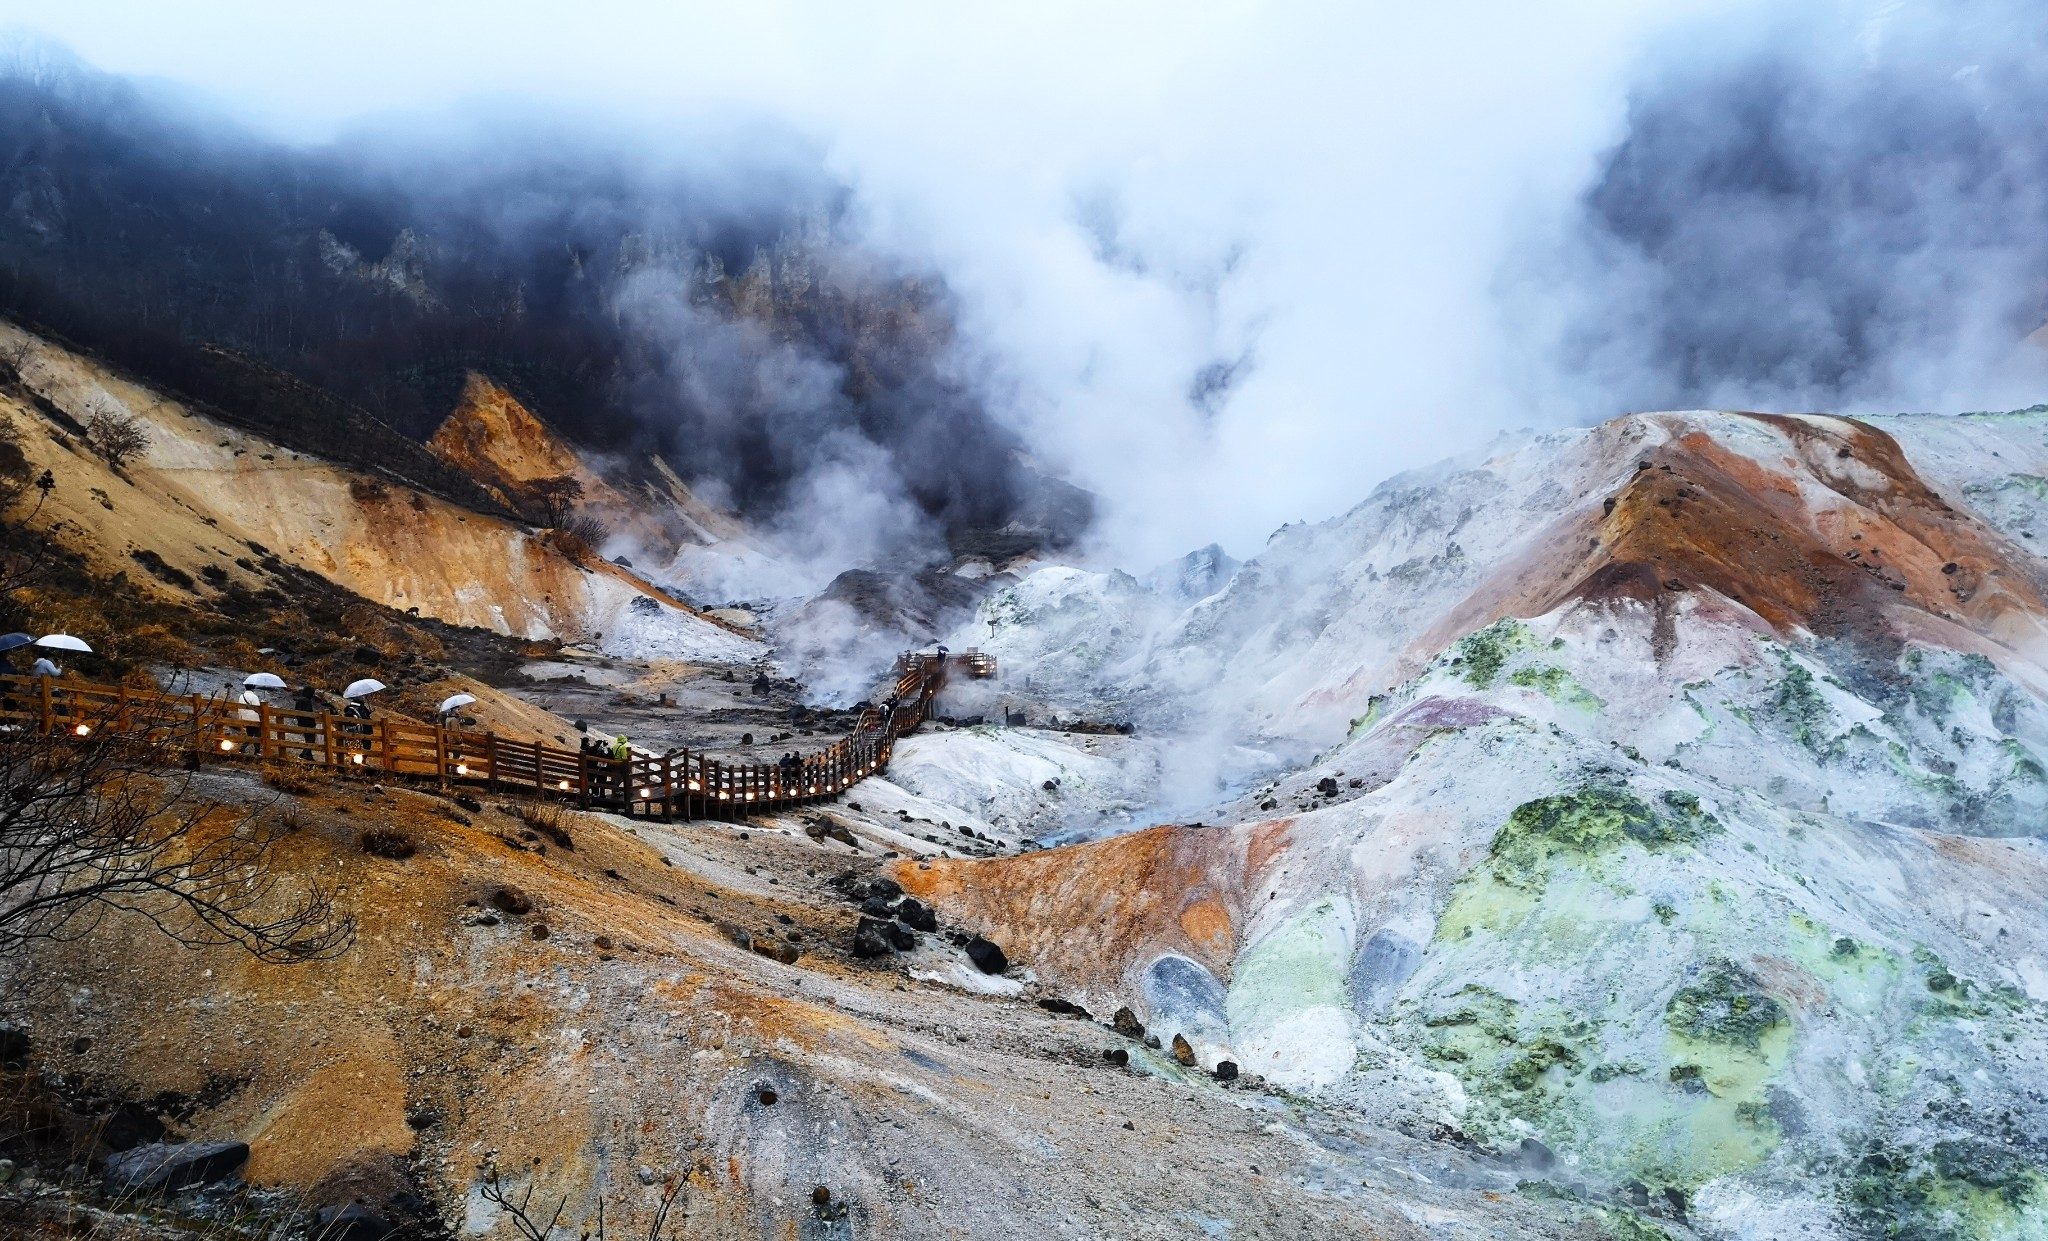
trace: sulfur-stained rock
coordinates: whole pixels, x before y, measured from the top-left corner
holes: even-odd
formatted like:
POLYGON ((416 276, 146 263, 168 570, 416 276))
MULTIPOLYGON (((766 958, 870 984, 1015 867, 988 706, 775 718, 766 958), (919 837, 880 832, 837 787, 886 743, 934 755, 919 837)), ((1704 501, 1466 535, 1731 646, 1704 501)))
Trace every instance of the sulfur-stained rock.
POLYGON ((1195 1052, 1183 1035, 1177 1033, 1172 1039, 1172 1053, 1176 1061, 1185 1067, 1193 1067, 1196 1063, 1195 1052))
POLYGON ((1130 1007, 1124 1006, 1117 1010, 1112 1020, 1112 1029, 1122 1036, 1133 1039, 1142 1039, 1147 1031, 1130 1007))

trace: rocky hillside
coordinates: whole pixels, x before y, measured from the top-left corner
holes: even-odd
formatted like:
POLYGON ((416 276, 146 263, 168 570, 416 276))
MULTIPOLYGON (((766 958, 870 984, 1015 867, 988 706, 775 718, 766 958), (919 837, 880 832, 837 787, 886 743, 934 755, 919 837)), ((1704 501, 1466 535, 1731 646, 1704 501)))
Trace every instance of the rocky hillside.
POLYGON ((234 585, 257 590, 273 583, 277 564, 309 571, 355 594, 397 610, 526 638, 596 642, 647 656, 747 659, 762 653, 758 645, 696 614, 630 571, 549 533, 283 447, 171 400, 107 368, 4 324, 0 338, 20 350, 19 379, 0 397, 35 470, 50 469, 58 483, 42 516, 52 522, 60 540, 103 573, 125 572, 158 593, 181 599, 209 599, 234 585), (117 470, 87 446, 86 424, 97 414, 134 421, 146 444, 117 470))
POLYGON ((2033 551, 2048 460, 2040 412, 1990 417, 1853 420, 1700 413, 1635 416, 1586 431, 1506 441, 1479 458, 1393 481, 1342 519, 1284 530, 1218 592, 1182 611, 1131 579, 1048 568, 989 598, 970 632, 1038 683, 1165 728, 1222 715, 1274 753, 1316 745, 1313 759, 1226 792, 1196 826, 1163 827, 1021 858, 898 864, 905 887, 1017 950, 1091 1011, 1130 1005, 1156 1028, 1182 1031, 1205 1065, 1228 1059, 1320 1104, 1522 1159, 1542 1186, 1714 1236, 2039 1236, 2048 1224, 2048 925, 2038 913, 2048 882, 2048 754, 2042 561, 2033 551))

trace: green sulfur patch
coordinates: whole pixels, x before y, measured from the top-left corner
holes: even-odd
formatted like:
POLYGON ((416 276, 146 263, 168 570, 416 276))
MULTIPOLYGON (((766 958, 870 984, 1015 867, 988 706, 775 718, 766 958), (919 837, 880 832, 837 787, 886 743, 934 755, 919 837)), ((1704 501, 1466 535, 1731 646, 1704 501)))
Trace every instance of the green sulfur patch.
POLYGON ((2048 1176, 2013 1150, 1984 1140, 1964 1138, 1939 1141, 1924 1153, 1874 1144, 1860 1159, 1842 1187, 1843 1213, 1860 1234, 1904 1241, 1998 1241, 2048 1236, 2048 1176))
POLYGON ((1781 1004, 1762 992, 1759 980, 1748 970, 1725 957, 1713 957, 1702 966, 1693 982, 1675 992, 1664 1013, 1667 1026, 1676 1034, 1689 1039, 1713 1041, 1757 1049, 1765 1033, 1787 1019, 1781 1004))
POLYGON ((1623 786, 1591 785, 1571 793, 1537 799, 1517 806, 1495 838, 1491 848, 1496 878, 1519 887, 1540 879, 1548 860, 1555 854, 1589 855, 1631 843, 1649 850, 1696 842, 1720 828, 1718 822, 1703 812, 1691 794, 1678 793, 1664 797, 1662 813, 1623 786))

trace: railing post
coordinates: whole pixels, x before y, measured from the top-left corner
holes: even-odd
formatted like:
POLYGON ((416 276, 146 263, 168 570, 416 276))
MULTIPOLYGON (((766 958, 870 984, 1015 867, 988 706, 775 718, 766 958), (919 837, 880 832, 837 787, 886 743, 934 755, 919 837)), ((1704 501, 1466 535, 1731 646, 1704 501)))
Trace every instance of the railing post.
POLYGON ((395 774, 392 754, 389 721, 379 719, 375 723, 380 769, 387 774, 395 774))
POLYGON ((585 753, 579 753, 578 764, 578 777, 580 804, 582 808, 588 809, 591 803, 590 794, 590 770, 589 755, 585 753))
POLYGON ((492 793, 498 792, 497 750, 497 738, 495 733, 486 733, 486 744, 487 788, 492 793))
POLYGON ((435 730, 437 780, 440 788, 444 790, 449 787, 449 767, 446 728, 437 724, 435 730))

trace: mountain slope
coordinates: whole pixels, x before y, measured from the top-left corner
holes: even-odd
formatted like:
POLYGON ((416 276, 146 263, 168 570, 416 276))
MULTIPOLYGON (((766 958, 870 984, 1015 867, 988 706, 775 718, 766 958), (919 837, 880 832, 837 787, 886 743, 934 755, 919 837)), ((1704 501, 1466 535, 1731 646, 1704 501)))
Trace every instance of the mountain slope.
POLYGON ((2013 536, 1930 483, 1901 443, 1939 443, 1931 474, 1954 488, 2009 447, 2040 448, 2033 421, 1948 426, 1694 412, 1633 416, 1591 430, 1511 440, 1481 458, 1395 480, 1342 519, 1284 530, 1217 595, 1177 614, 1132 583, 1049 569, 990 597, 975 625, 1012 677, 1094 677, 1076 691, 1199 731, 1219 715, 1281 744, 1329 747, 1202 817, 1223 827, 1165 827, 1026 857, 898 863, 901 882, 1015 951, 1093 1011, 1132 1005, 1156 1031, 1183 1033, 1206 1065, 1227 1058, 1294 1091, 1420 1133, 1447 1132, 1528 1161, 1532 1177, 1561 1191, 1724 1236, 2037 1236, 2048 1223, 2048 920, 2048 719, 2043 562, 2013 536), (1073 658, 1077 636, 1121 630, 1109 659, 1073 658))

